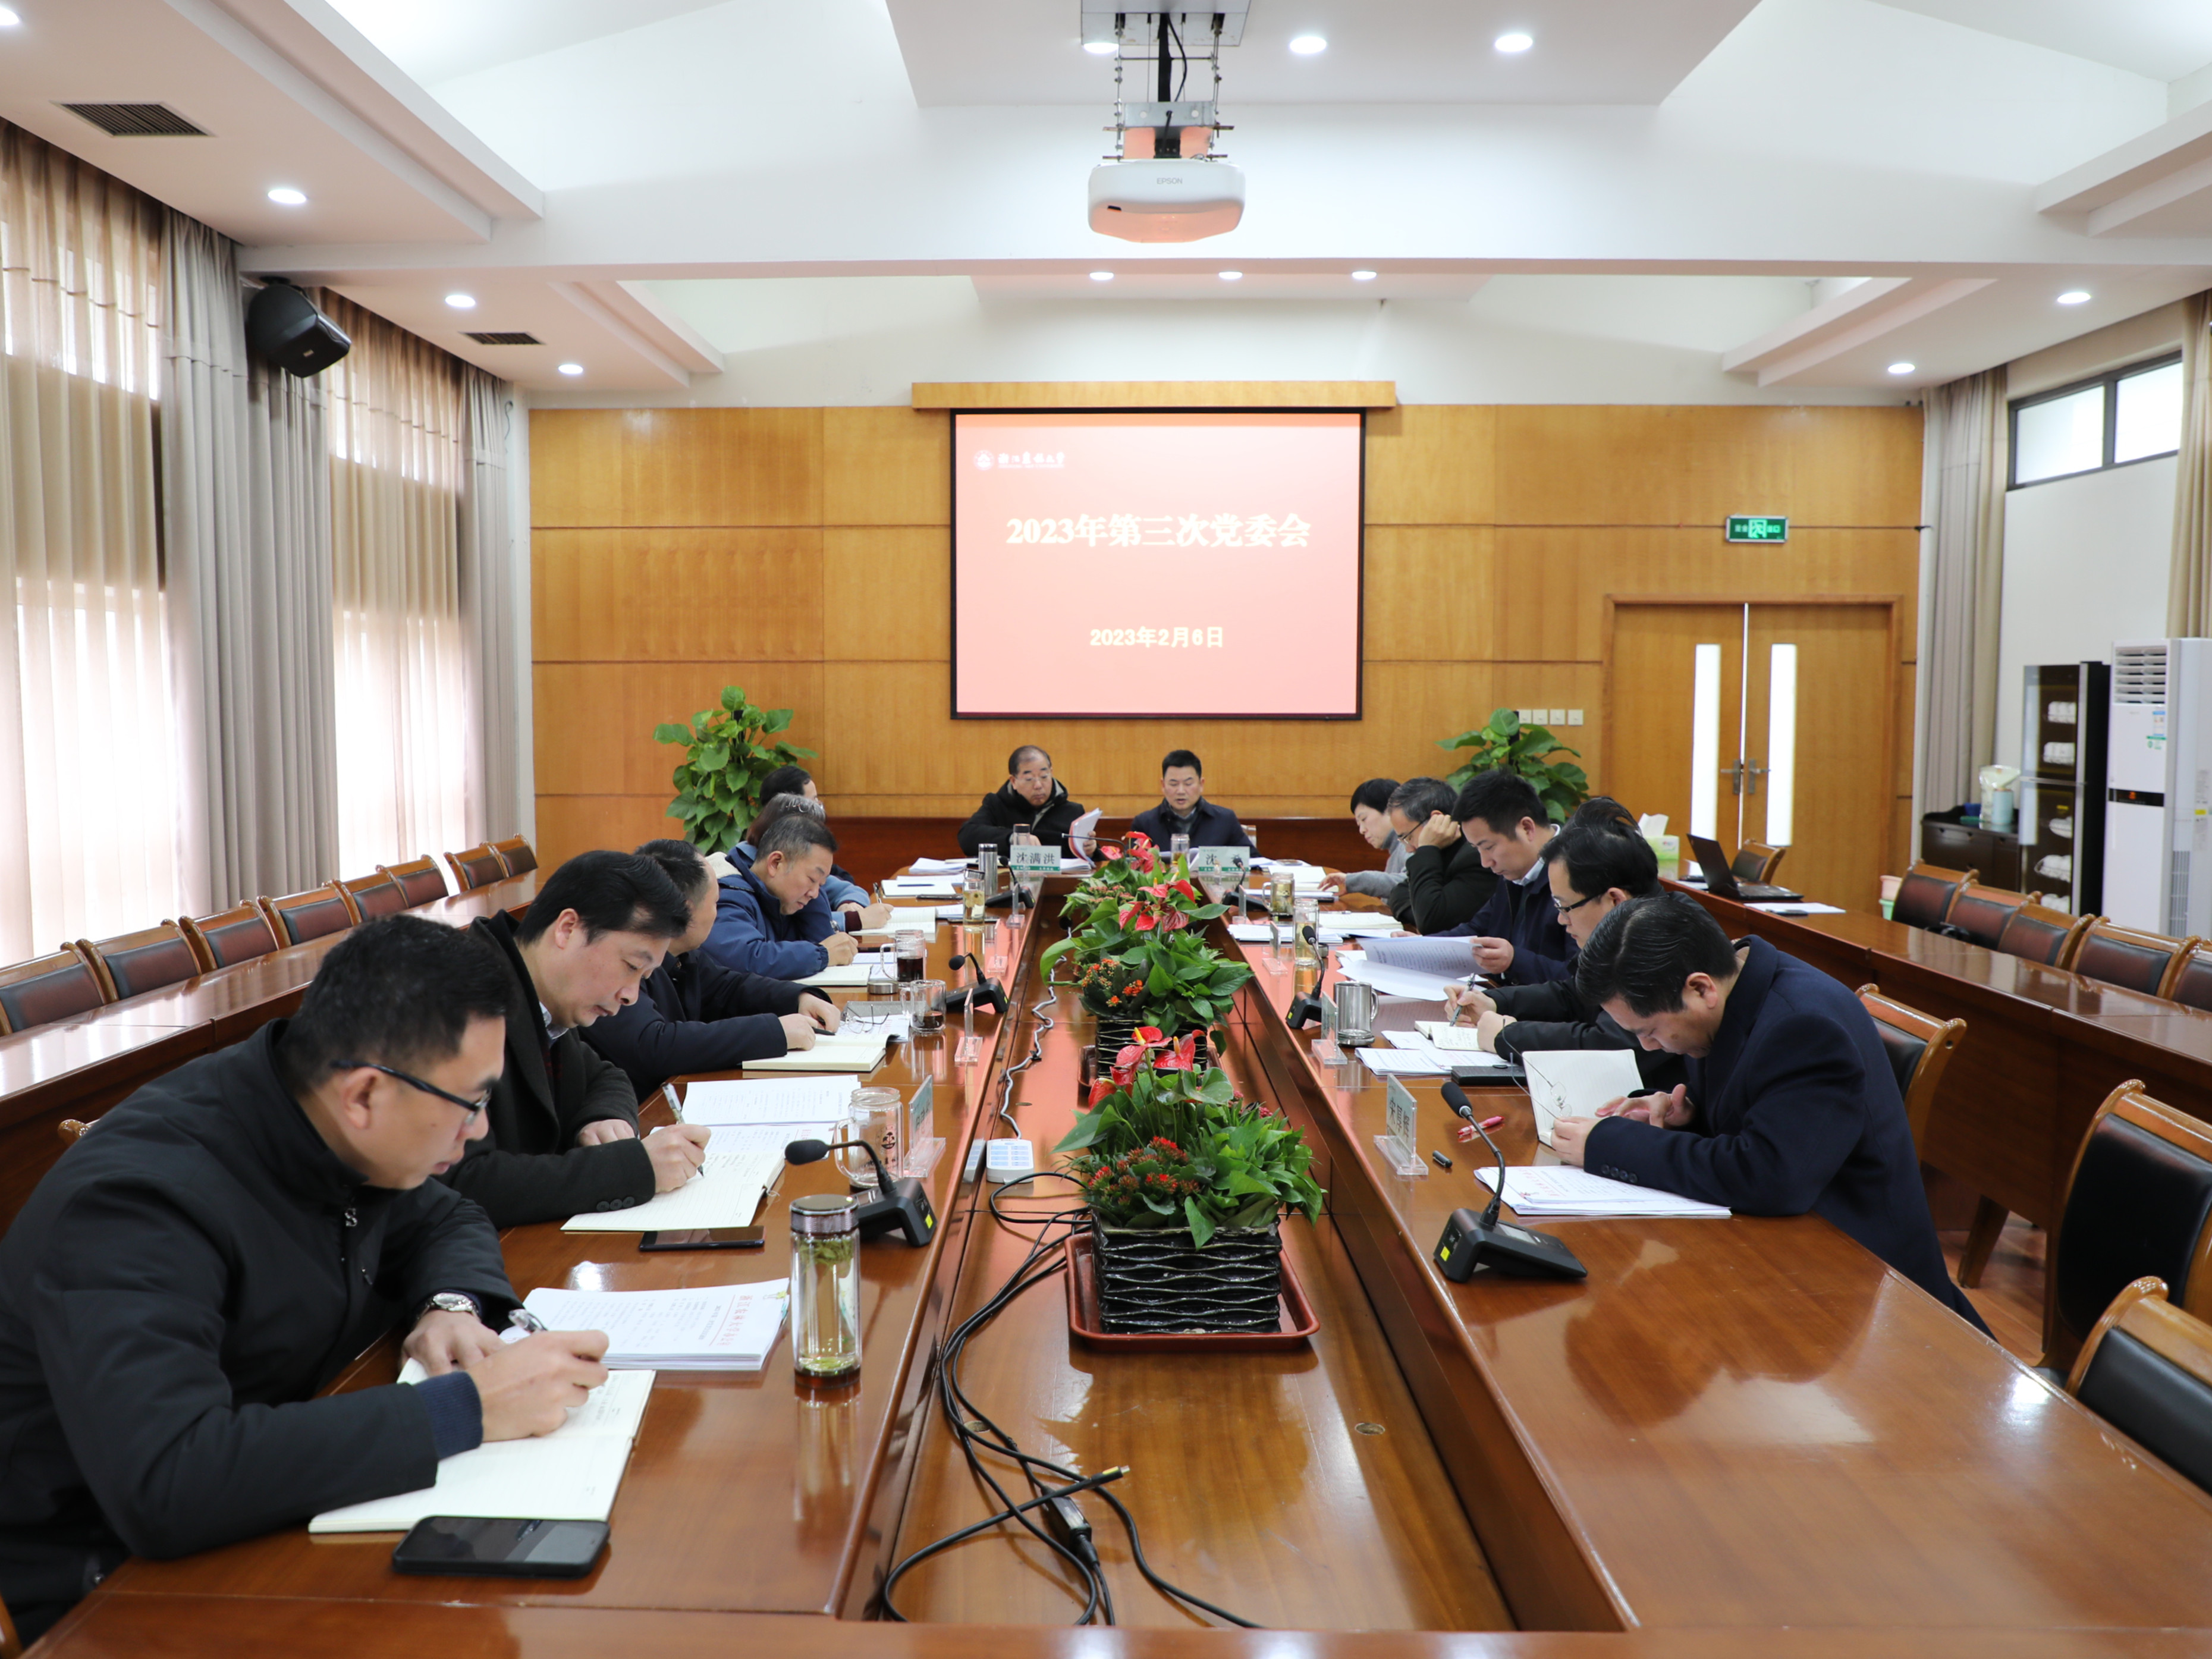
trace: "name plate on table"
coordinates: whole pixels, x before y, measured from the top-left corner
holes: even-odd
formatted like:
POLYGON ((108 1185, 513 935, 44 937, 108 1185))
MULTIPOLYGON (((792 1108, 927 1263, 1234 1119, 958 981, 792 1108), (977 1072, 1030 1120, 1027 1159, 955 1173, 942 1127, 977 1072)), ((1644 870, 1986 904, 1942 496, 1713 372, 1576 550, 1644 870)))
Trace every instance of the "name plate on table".
POLYGON ((933 1135, 933 1079, 926 1079, 908 1102, 906 1152, 902 1171, 908 1176, 926 1177, 931 1171, 943 1147, 943 1141, 933 1135))
POLYGON ((1191 875, 1194 878, 1205 877, 1243 884, 1249 867, 1250 850, 1243 847, 1206 847, 1190 848, 1185 855, 1191 875))
POLYGON ((1402 1082, 1394 1076, 1385 1079, 1386 1133, 1373 1137, 1376 1146, 1395 1173, 1406 1177, 1422 1176, 1427 1172, 1416 1151, 1418 1109, 1413 1097, 1402 1082))
POLYGON ((1057 847, 1050 845, 1017 845, 1010 848, 1007 857, 1007 866, 1012 872, 1032 879, 1060 873, 1060 854, 1057 847))

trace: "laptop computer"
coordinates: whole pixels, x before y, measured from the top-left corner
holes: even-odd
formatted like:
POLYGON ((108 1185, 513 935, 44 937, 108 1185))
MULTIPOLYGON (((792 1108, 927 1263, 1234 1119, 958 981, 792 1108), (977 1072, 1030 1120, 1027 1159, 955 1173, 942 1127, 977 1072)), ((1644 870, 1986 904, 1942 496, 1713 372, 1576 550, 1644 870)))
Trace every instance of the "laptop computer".
POLYGON ((1688 838, 1710 891, 1718 896, 1742 902, 1788 902, 1802 901, 1803 894, 1774 884, 1740 882, 1718 843, 1711 838, 1692 835, 1688 838))

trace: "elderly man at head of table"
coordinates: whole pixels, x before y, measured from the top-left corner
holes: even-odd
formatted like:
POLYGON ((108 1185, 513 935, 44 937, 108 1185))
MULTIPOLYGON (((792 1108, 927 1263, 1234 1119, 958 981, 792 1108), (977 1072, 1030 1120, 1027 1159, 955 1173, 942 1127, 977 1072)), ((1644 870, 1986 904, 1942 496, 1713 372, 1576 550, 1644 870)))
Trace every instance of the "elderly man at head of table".
POLYGON ((369 923, 331 950, 295 1018, 171 1072, 103 1116, 42 1180, 0 1245, 0 1589, 25 1640, 34 1639, 129 1554, 178 1557, 299 1523, 323 1510, 431 1486, 441 1459, 483 1443, 550 1432, 605 1376, 598 1333, 546 1333, 507 1346, 494 1333, 516 1305, 495 1230, 477 1206, 434 1179, 486 1131, 482 1104, 500 1073, 508 988, 501 963, 481 939, 404 915, 369 923), (428 1380, 316 1396, 355 1356, 394 1328, 428 1380))
POLYGON ((1835 979, 1755 937, 1737 944, 1695 899, 1671 894, 1636 899, 1613 910, 1594 929, 1577 961, 1579 990, 1644 1045, 1685 1057, 1686 1084, 1611 1103, 1593 1117, 1560 1117, 1553 1126, 1553 1146, 1562 1160, 1613 1179, 1673 1192, 1754 1216, 1820 1215, 1978 1328, 1987 1329, 1944 1266, 1901 1097, 1879 1032, 1858 998, 1835 979))

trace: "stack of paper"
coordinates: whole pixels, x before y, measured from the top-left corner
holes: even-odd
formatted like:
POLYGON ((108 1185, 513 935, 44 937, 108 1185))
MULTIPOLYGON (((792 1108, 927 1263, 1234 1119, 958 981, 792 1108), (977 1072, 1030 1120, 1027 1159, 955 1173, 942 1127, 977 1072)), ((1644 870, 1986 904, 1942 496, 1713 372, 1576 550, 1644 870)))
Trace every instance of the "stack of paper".
POLYGON ((882 928, 863 928, 859 937, 872 939, 894 939, 900 933, 919 933, 934 940, 939 917, 935 906, 900 906, 892 908, 889 920, 882 928))
MULTIPOLYGON (((406 1531, 429 1516, 605 1521, 609 1517, 653 1382, 652 1370, 628 1370, 612 1376, 571 1412, 565 1425, 544 1437, 488 1443, 441 1461, 434 1486, 349 1505, 317 1515, 308 1522, 310 1534, 406 1531)), ((401 1383, 419 1382, 426 1373, 411 1359, 399 1374, 401 1383)))
POLYGON ((742 1068, 746 1071, 868 1073, 883 1063, 890 1035, 880 1024, 863 1030, 842 1030, 836 1034, 817 1034, 812 1048, 777 1057, 745 1060, 742 1068))
POLYGON ((1448 1073, 1453 1063, 1424 1044, 1408 1048, 1360 1047, 1357 1051, 1362 1062, 1377 1076, 1439 1076, 1448 1073))
POLYGON ((890 878, 882 884, 885 898, 906 898, 939 900, 957 899, 957 892, 954 883, 940 875, 913 875, 890 878))
POLYGON ((1444 1021, 1422 1020, 1415 1022, 1414 1029, 1418 1035, 1432 1047, 1445 1051, 1480 1051, 1480 1043, 1474 1028, 1470 1024, 1453 1024, 1444 1021))
POLYGON ((711 1138, 701 1171, 686 1184, 629 1209, 576 1215, 563 1224, 563 1231, 629 1233, 750 1225, 765 1192, 784 1166, 783 1149, 790 1136, 768 1126, 720 1128, 711 1138))
POLYGON ((529 1310, 551 1328, 603 1331, 610 1342, 604 1361, 611 1370, 756 1370, 763 1367, 781 1332, 787 1291, 786 1282, 781 1281, 635 1291, 583 1291, 540 1287, 525 1299, 529 1310))
POLYGON ((828 966, 793 982, 811 988, 864 988, 868 985, 871 970, 880 969, 886 964, 869 952, 864 952, 850 964, 828 966))
POLYGON ((974 860, 969 858, 945 859, 929 857, 919 857, 911 861, 910 869, 915 875, 939 875, 961 872, 973 866, 974 860))
POLYGON ((1368 951, 1340 951, 1336 959, 1340 969, 1347 977, 1371 985, 1379 997, 1395 997, 1442 1002, 1446 989, 1465 981, 1420 971, 1376 963, 1368 951))
POLYGON ((1510 1070, 1510 1062, 1493 1054, 1480 1049, 1470 1028, 1446 1026, 1440 1022, 1419 1021, 1413 1030, 1385 1030, 1379 1033, 1401 1051, 1425 1054, 1437 1073, 1468 1066, 1510 1070))
POLYGON ((1397 934, 1404 931, 1400 923, 1390 915, 1346 910, 1322 910, 1317 913, 1317 921, 1324 936, 1334 933, 1349 937, 1397 934))
POLYGON ((1613 1101, 1644 1093, 1644 1088, 1633 1052, 1626 1049, 1572 1049, 1527 1051, 1522 1060, 1540 1142, 1551 1146, 1553 1126, 1560 1116, 1588 1117, 1613 1101))
POLYGON ((1763 913, 1784 915, 1839 915, 1845 913, 1842 908, 1808 901, 1785 902, 1768 901, 1751 902, 1746 907, 1763 913))
POLYGON ((708 1080, 688 1085, 682 1114, 685 1121, 715 1126, 749 1127, 771 1125, 834 1124, 848 1115, 854 1084, 846 1078, 805 1077, 759 1081, 708 1080))
POLYGON ((1407 969, 1460 981, 1476 971, 1472 940, 1465 937, 1429 937, 1406 935, 1399 937, 1370 939, 1364 948, 1369 962, 1377 966, 1407 969))
MULTIPOLYGON (((1569 1165, 1509 1167, 1505 1171, 1504 1201, 1523 1219, 1554 1216, 1599 1216, 1679 1218, 1727 1218, 1731 1212, 1724 1206, 1705 1203, 1668 1193, 1611 1180, 1569 1165)), ((1495 1190, 1498 1176, 1494 1168, 1476 1166, 1475 1177, 1495 1190)))

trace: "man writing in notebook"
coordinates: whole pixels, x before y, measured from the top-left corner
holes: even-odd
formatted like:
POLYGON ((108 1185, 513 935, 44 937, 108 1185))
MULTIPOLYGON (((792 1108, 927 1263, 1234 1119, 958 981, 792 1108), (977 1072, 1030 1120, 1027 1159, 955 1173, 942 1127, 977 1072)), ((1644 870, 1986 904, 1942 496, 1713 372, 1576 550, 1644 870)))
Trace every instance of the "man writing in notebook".
POLYGON ((1613 1179, 1663 1189, 1753 1215, 1819 1214, 1978 1328, 1982 1322, 1945 1269, 1896 1079, 1873 1020, 1856 996, 1833 978, 1754 938, 1737 945, 1696 900, 1665 894, 1621 905, 1594 930, 1578 960, 1580 992, 1647 1048, 1684 1056, 1687 1081, 1670 1091, 1611 1102, 1594 1117, 1562 1117, 1553 1124, 1553 1144, 1563 1161, 1613 1179))
POLYGON ((640 982, 691 923, 690 905, 654 860, 629 854, 597 850, 571 858, 546 879, 520 924, 499 913, 471 925, 509 969, 505 1066, 486 1109, 489 1131, 444 1178, 474 1200, 502 1228, 629 1207, 687 1183, 703 1161, 709 1129, 678 1123, 639 1136, 636 1095, 627 1076, 583 1042, 580 1030, 636 1000, 640 982))
POLYGON ((43 1179, 0 1245, 0 1589, 22 1638, 34 1639, 127 1555, 180 1556, 298 1523, 326 1509, 431 1486, 441 1459, 482 1443, 549 1432, 605 1377, 598 1333, 546 1333, 507 1346, 493 1333, 516 1305, 495 1231, 477 1206, 434 1179, 486 1132, 483 1103, 500 1074, 508 985, 498 957, 471 934, 416 917, 397 916, 367 924, 331 950, 295 1018, 173 1071, 110 1111, 43 1179), (315 1397, 359 1352, 395 1328, 429 1379, 315 1397))
POLYGON ((726 969, 784 980, 800 980, 854 960, 858 948, 853 934, 839 931, 822 892, 837 848, 836 839, 822 819, 802 811, 765 811, 754 828, 754 856, 719 883, 716 919, 702 949, 709 958, 726 969))

